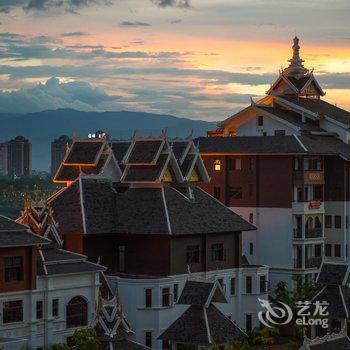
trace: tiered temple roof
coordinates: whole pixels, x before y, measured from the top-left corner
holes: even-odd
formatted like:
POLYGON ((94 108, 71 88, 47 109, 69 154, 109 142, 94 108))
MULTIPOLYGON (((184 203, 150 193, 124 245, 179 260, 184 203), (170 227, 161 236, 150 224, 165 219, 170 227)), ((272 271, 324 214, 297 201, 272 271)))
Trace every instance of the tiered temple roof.
POLYGON ((106 270, 103 266, 96 264, 87 261, 87 257, 83 255, 75 253, 62 249, 63 245, 63 242, 58 233, 57 228, 58 226, 54 218, 52 209, 42 202, 33 202, 27 198, 25 208, 22 212, 21 216, 17 219, 17 225, 22 227, 35 233, 33 236, 44 239, 47 244, 39 249, 38 275, 51 275, 66 274, 88 272, 97 272, 106 270))
POLYGON ((177 304, 182 304, 189 305, 189 308, 161 334, 158 339, 165 340, 175 343, 200 344, 202 345, 219 344, 225 344, 231 339, 242 340, 246 337, 245 333, 237 327, 235 323, 224 315, 213 303, 228 303, 219 282, 197 281, 188 281, 187 280, 177 304))

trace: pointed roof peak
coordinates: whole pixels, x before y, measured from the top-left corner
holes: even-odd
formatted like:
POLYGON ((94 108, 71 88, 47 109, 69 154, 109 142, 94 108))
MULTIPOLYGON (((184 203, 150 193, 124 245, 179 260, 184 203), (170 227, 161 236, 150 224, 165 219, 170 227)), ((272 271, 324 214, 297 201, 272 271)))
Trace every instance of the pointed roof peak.
POLYGON ((290 65, 286 68, 283 71, 284 74, 288 76, 294 76, 298 78, 305 75, 310 71, 302 65, 304 61, 300 56, 300 50, 299 39, 296 35, 293 40, 293 45, 292 47, 293 51, 293 55, 291 59, 289 59, 290 65))

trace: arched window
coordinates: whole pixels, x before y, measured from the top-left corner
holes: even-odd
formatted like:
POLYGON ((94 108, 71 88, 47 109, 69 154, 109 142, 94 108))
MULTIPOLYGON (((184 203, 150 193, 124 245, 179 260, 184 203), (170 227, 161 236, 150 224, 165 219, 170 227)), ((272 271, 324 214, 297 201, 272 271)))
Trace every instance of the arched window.
POLYGON ((72 298, 67 305, 66 310, 66 318, 67 328, 79 327, 88 325, 88 304, 86 300, 82 297, 81 296, 77 296, 73 298, 72 298))
POLYGON ((315 228, 321 228, 322 226, 321 219, 320 221, 319 217, 316 216, 315 219, 315 228))

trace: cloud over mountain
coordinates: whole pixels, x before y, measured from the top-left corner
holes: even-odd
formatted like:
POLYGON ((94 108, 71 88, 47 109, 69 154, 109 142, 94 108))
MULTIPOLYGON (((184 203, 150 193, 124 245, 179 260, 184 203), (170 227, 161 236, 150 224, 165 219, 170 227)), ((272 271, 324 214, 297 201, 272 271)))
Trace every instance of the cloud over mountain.
POLYGON ((47 80, 45 84, 39 84, 32 88, 18 90, 10 92, 0 91, 0 112, 19 113, 24 113, 41 111, 49 109, 68 108, 72 108, 80 110, 99 110, 100 105, 107 102, 118 108, 118 96, 112 96, 105 93, 102 89, 93 87, 88 83, 76 81, 64 83, 53 77, 47 80))

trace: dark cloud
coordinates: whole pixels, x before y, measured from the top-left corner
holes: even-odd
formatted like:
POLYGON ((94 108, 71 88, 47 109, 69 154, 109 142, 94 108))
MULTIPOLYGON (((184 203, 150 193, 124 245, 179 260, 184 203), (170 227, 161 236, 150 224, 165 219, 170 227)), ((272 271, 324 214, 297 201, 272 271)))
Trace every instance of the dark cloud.
POLYGON ((21 7, 24 11, 29 12, 47 12, 60 10, 64 12, 76 13, 79 9, 95 5, 107 5, 111 4, 111 0, 12 0, 0 0, 0 12, 9 13, 13 9, 17 7, 21 7))
POLYGON ((151 26, 151 24, 143 22, 135 21, 136 22, 128 21, 124 21, 120 23, 119 26, 124 27, 122 26, 129 27, 147 27, 151 26))
POLYGON ((61 33, 60 36, 63 37, 79 37, 88 35, 88 33, 80 31, 75 31, 77 32, 69 32, 61 33))
POLYGON ((168 7, 175 7, 186 8, 190 8, 190 0, 151 0, 154 4, 158 6, 163 8, 168 7))

